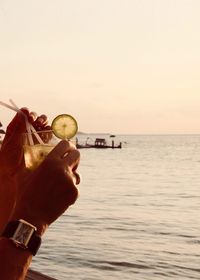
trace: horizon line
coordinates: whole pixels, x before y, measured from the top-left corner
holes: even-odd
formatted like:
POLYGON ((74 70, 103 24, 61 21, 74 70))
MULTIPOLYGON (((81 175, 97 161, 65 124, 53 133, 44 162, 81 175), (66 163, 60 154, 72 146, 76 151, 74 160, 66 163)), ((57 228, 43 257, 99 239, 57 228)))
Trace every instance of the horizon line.
POLYGON ((180 136, 193 135, 193 136, 197 135, 195 136, 200 136, 200 132, 198 133, 116 133, 100 132, 78 132, 77 135, 86 135, 90 134, 91 136, 91 134, 95 135, 99 134, 97 135, 112 135, 116 136, 121 135, 127 135, 140 136, 144 135, 145 137, 145 135, 150 136, 171 136, 169 135, 174 136, 172 135, 177 136, 175 135, 180 136))

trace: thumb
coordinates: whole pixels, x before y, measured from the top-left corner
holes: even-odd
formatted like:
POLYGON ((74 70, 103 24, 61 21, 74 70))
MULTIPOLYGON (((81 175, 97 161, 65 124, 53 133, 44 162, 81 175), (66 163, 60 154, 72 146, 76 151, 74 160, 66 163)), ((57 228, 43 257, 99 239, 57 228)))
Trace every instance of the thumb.
POLYGON ((25 120, 25 115, 24 117, 25 112, 27 115, 27 111, 23 110, 22 110, 18 112, 13 119, 9 124, 6 130, 6 132, 2 146, 10 140, 10 137, 14 137, 17 134, 24 133, 26 129, 25 120))
POLYGON ((21 164, 22 163, 23 155, 23 133, 25 133, 26 129, 25 120, 24 116, 22 112, 18 112, 8 126, 6 132, 2 145, 1 150, 1 155, 6 157, 5 158, 7 163, 11 169, 15 168, 21 164))

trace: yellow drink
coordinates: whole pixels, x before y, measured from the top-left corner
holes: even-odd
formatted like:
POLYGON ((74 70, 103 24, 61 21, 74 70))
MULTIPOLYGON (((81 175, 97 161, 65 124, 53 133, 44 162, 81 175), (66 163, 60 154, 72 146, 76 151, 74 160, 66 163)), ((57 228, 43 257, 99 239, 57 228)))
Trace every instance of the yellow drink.
POLYGON ((27 169, 32 170, 36 169, 42 162, 55 146, 56 145, 42 144, 36 144, 34 145, 24 145, 24 153, 25 165, 27 169))

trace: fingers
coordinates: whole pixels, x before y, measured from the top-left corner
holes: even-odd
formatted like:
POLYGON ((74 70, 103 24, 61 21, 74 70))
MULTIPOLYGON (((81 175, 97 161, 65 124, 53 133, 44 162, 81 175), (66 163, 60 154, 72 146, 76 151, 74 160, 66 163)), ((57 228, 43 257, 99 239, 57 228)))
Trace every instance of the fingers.
POLYGON ((23 167, 24 162, 23 157, 23 134, 26 130, 25 119, 23 114, 26 114, 23 112, 18 112, 8 126, 6 132, 6 134, 3 141, 1 151, 1 156, 4 157, 7 168, 11 173, 16 172, 16 171, 19 166, 23 167))
POLYGON ((23 113, 22 114, 27 116, 28 121, 32 124, 35 120, 37 116, 38 115, 34 112, 29 112, 29 109, 25 107, 24 107, 19 110, 23 113))
POLYGON ((39 116, 38 116, 36 112, 29 112, 29 109, 25 107, 21 108, 20 111, 24 113, 28 118, 28 120, 35 128, 44 126, 45 125, 48 123, 47 116, 43 114, 39 116))
POLYGON ((67 166, 69 170, 71 170, 72 177, 74 182, 74 184, 78 185, 80 182, 80 176, 78 172, 76 170, 79 164, 80 160, 80 152, 77 150, 72 150, 63 158, 63 162, 65 166, 67 166))
POLYGON ((47 143, 52 139, 53 135, 52 131, 51 126, 47 126, 49 125, 46 126, 43 128, 44 130, 39 131, 39 136, 42 138, 43 142, 47 143))
POLYGON ((64 158, 65 155, 71 151, 75 150, 76 148, 71 142, 63 140, 62 142, 61 140, 49 154, 48 157, 50 159, 56 159, 56 158, 60 160, 64 158))
POLYGON ((15 131, 24 132, 26 128, 25 123, 25 119, 22 113, 23 112, 18 112, 13 119, 9 124, 7 128, 7 132, 6 130, 7 135, 6 136, 11 134, 15 131))
POLYGON ((33 124, 33 125, 36 129, 37 130, 42 130, 42 128, 46 126, 48 122, 47 116, 45 115, 40 115, 42 116, 38 116, 35 120, 33 124))
MULTIPOLYGON (((50 126, 48 125, 48 121, 47 116, 43 114, 35 118, 35 120, 32 124, 36 130, 39 134, 40 137, 42 138, 43 142, 47 143, 51 140, 52 136, 52 130, 50 126)), ((34 142, 36 143, 38 142, 37 139, 34 138, 34 142)))
POLYGON ((76 171, 77 168, 79 164, 80 158, 80 153, 73 144, 69 141, 68 141, 62 140, 64 141, 59 142, 57 146, 50 152, 46 159, 46 161, 50 160, 51 161, 52 160, 58 162, 55 164, 60 165, 61 169, 65 172, 67 171, 67 174, 72 174, 70 175, 75 185, 78 185, 80 182, 80 176, 76 171))
POLYGON ((74 182, 76 185, 80 184, 81 179, 80 174, 75 171, 73 172, 74 182))
MULTIPOLYGON (((2 146, 3 149, 8 143, 10 143, 14 146, 13 147, 16 145, 20 145, 18 144, 21 143, 21 136, 26 130, 25 119, 23 114, 21 113, 23 112, 18 112, 8 126, 6 132, 2 146)), ((24 114, 27 114, 27 111, 23 111, 24 114)))
POLYGON ((30 112, 29 115, 30 118, 32 118, 32 120, 29 119, 29 122, 33 123, 37 118, 37 113, 35 112, 30 112))
POLYGON ((63 159, 64 164, 68 166, 73 172, 77 169, 80 159, 80 153, 79 151, 75 149, 76 150, 73 150, 69 152, 68 153, 63 159))

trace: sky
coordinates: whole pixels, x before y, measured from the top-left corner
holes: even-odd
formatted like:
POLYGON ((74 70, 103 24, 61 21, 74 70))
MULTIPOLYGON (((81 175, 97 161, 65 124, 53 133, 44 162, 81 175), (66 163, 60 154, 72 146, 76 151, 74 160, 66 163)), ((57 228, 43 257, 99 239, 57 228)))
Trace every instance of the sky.
MULTIPOLYGON (((77 119, 80 131, 88 133, 143 134, 171 134, 200 133, 200 38, 199 34, 200 24, 200 0, 43 0, 0 0, 0 100, 6 102, 11 98, 20 108, 25 106, 39 114, 45 113, 51 122, 55 116, 64 112, 72 115, 77 119)), ((0 107, 0 120, 5 127, 15 114, 10 110, 0 107)))

